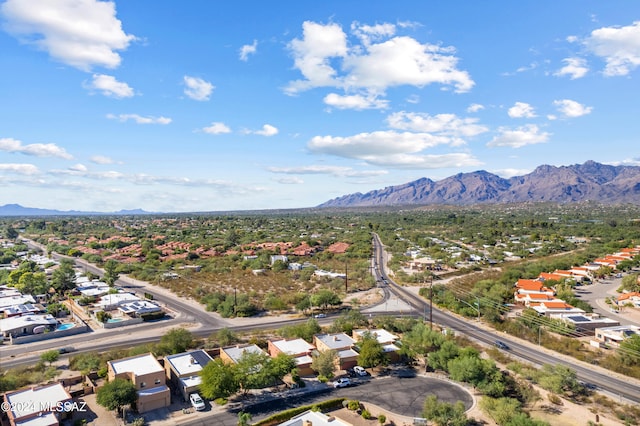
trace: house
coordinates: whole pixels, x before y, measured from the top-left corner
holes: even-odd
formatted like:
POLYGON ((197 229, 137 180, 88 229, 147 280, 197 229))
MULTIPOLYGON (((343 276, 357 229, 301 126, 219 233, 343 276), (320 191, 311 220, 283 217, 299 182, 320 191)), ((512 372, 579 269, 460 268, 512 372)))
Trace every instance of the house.
POLYGON ((549 273, 541 272, 538 277, 540 281, 556 281, 560 282, 568 278, 570 278, 570 274, 569 276, 565 276, 560 274, 553 273, 549 273))
POLYGON ((128 302, 120 304, 118 308, 121 312, 128 315, 132 317, 138 317, 145 314, 153 313, 163 311, 157 304, 146 300, 137 300, 139 301, 128 302))
POLYGON ((618 296, 617 301, 618 306, 623 306, 628 303, 640 308, 640 292, 628 292, 622 294, 618 296))
POLYGON ((3 414, 6 413, 10 426, 46 426, 59 425, 61 420, 65 419, 70 415, 59 408, 72 401, 72 397, 65 389, 61 383, 52 384, 9 392, 4 395, 3 406, 3 414), (5 410, 5 406, 9 408, 5 410))
POLYGON ((529 307, 530 307, 537 311, 541 315, 549 317, 553 314, 584 314, 585 312, 583 309, 576 308, 569 304, 563 301, 546 301, 542 302, 530 303, 529 307))
POLYGON ((618 325, 620 326, 597 328, 595 331, 595 338, 599 341, 607 345, 618 347, 621 342, 635 334, 640 336, 640 327, 631 325, 618 325))
POLYGON ((298 371, 301 376, 312 375, 315 371, 310 367, 313 361, 312 352, 316 349, 315 346, 305 341, 304 339, 298 338, 299 339, 285 340, 287 339, 277 340, 272 340, 268 342, 268 352, 271 357, 276 357, 278 354, 283 353, 294 357, 298 371))
POLYGON ((288 257, 285 255, 271 255, 270 258, 270 265, 273 266, 276 261, 280 261, 286 264, 287 262, 288 264, 288 257))
POLYGON ((385 354, 387 355, 390 362, 397 362, 400 357, 399 353, 400 349, 395 343, 399 338, 399 337, 383 329, 365 330, 367 329, 360 329, 358 330, 353 330, 352 335, 355 340, 358 341, 362 340, 364 335, 368 333, 374 337, 382 347, 385 354))
POLYGON ((220 351, 220 358, 223 362, 228 363, 238 363, 239 361, 245 353, 255 353, 267 355, 261 348, 254 344, 249 345, 238 345, 229 347, 221 348, 220 351))
POLYGON ((26 315, 33 314, 38 314, 46 312, 46 309, 40 304, 34 304, 28 303, 30 304, 25 304, 8 307, 5 309, 4 314, 5 318, 9 318, 9 317, 26 315))
POLYGON ((355 341, 345 333, 336 333, 334 334, 320 334, 314 335, 314 344, 319 352, 323 352, 331 350, 335 350, 338 356, 337 365, 338 368, 344 370, 354 367, 357 363, 358 353, 353 348, 355 344, 355 341))
POLYGON ((574 327, 576 332, 583 334, 594 335, 596 328, 617 326, 620 325, 619 321, 601 316, 597 314, 551 314, 549 318, 560 320, 568 324, 572 324, 574 327))
POLYGON ((200 349, 183 353, 166 356, 164 366, 167 379, 170 381, 175 389, 179 390, 184 400, 187 401, 190 394, 198 391, 201 381, 200 373, 205 366, 214 359, 205 351, 200 349))
POLYGON ((133 294, 125 292, 118 292, 120 293, 107 294, 100 297, 100 300, 92 305, 95 307, 101 309, 105 311, 114 310, 118 308, 121 304, 133 302, 140 301, 141 299, 133 294))
POLYGON ((31 303, 32 304, 36 303, 35 299, 30 295, 23 295, 19 293, 16 295, 12 295, 0 298, 0 312, 4 312, 8 307, 31 303))
POLYGON ((310 410, 299 414, 284 422, 279 424, 278 426, 353 426, 353 424, 340 419, 334 416, 329 416, 318 411, 310 410))
POLYGON ((523 304, 528 308, 533 303, 547 302, 556 301, 562 301, 554 296, 544 293, 515 293, 515 302, 523 304))
POLYGON ((543 282, 539 280, 524 279, 520 279, 515 283, 516 292, 520 294, 533 293, 540 293, 547 294, 551 296, 555 295, 555 292, 550 288, 545 286, 543 282))
POLYGON ((138 413, 143 413, 152 410, 169 406, 171 402, 170 397, 170 391, 166 383, 166 378, 165 371, 153 354, 150 353, 107 362, 108 374, 108 380, 111 381, 117 378, 122 378, 131 381, 135 386, 138 396, 136 405, 138 413))
POLYGON ((50 314, 43 314, 41 315, 34 314, 30 315, 15 316, 8 318, 0 319, 0 333, 5 337, 16 337, 24 335, 37 334, 47 331, 54 331, 58 325, 58 321, 50 314))

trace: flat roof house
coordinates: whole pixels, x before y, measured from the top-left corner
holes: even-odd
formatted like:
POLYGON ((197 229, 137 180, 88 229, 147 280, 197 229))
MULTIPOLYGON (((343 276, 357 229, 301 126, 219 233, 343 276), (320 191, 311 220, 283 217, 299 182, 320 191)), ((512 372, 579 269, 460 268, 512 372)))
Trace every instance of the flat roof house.
POLYGON ((170 391, 166 383, 165 371, 153 354, 149 353, 148 354, 140 355, 107 362, 108 372, 108 380, 111 381, 117 378, 122 378, 131 381, 135 386, 138 393, 137 408, 138 413, 142 413, 156 409, 166 407, 170 405, 170 391))
POLYGON ((205 351, 200 349, 183 353, 166 356, 164 365, 167 379, 171 382, 175 389, 179 390, 184 400, 187 401, 190 394, 198 391, 201 381, 200 373, 205 366, 214 359, 205 351))
POLYGON ((400 357, 399 352, 400 348, 394 344, 399 338, 399 337, 383 329, 375 329, 371 330, 363 329, 353 330, 352 336, 356 341, 360 341, 366 333, 368 333, 375 338, 382 347, 385 354, 387 355, 390 362, 397 362, 400 357))
POLYGON ((353 424, 345 421, 336 417, 327 415, 320 412, 310 410, 295 416, 289 420, 279 424, 278 426, 353 426, 353 424))
POLYGON ((268 352, 271 357, 276 357, 278 354, 283 353, 294 357, 298 371, 301 376, 311 375, 315 373, 311 367, 313 361, 312 352, 316 349, 315 346, 307 342, 301 338, 288 340, 285 339, 279 340, 273 340, 268 342, 268 352))
POLYGON ((226 363, 238 363, 238 362, 246 352, 265 354, 266 355, 264 351, 255 344, 249 345, 225 347, 220 349, 220 359, 226 363))
POLYGON ((357 365, 358 352, 353 349, 355 341, 345 333, 336 333, 334 334, 320 334, 314 335, 314 344, 318 350, 318 351, 323 352, 330 350, 335 350, 338 355, 338 363, 337 367, 344 370, 351 368, 357 365))
POLYGON ((595 330, 595 335, 596 339, 603 343, 618 347, 621 342, 635 334, 640 335, 640 327, 631 325, 620 325, 620 326, 597 328, 595 330))
POLYGON ((30 315, 14 316, 15 317, 5 318, 0 320, 0 332, 3 336, 7 337, 11 336, 16 337, 24 335, 37 334, 46 331, 52 331, 56 329, 58 322, 51 314, 31 314, 30 315))
POLYGON ((9 409, 5 410, 3 406, 2 414, 6 415, 11 426, 46 426, 59 425, 61 420, 65 419, 69 415, 56 408, 62 403, 69 402, 73 399, 60 382, 52 384, 9 392, 4 395, 4 403, 9 409))

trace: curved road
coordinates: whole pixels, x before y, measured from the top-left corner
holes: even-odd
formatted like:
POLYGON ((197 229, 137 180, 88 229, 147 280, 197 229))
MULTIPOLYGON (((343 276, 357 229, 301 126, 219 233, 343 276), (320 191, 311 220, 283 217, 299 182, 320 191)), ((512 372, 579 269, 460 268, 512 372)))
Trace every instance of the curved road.
MULTIPOLYGON (((435 323, 465 335, 475 340, 488 345, 493 345, 496 340, 501 340, 507 342, 509 346, 507 352, 529 362, 539 365, 550 364, 560 364, 565 365, 576 371, 577 375, 581 380, 596 385, 599 390, 603 390, 621 399, 623 398, 631 402, 640 403, 640 386, 636 379, 621 379, 615 374, 610 372, 549 351, 544 351, 530 344, 510 338, 506 334, 486 330, 475 325, 473 321, 462 319, 435 308, 433 308, 431 314, 435 323)), ((389 278, 383 269, 378 269, 376 273, 389 285, 390 291, 414 308, 418 312, 426 312, 429 307, 427 301, 396 284, 389 278)), ((375 258, 382 260, 383 246, 378 236, 374 234, 373 239, 375 258)))

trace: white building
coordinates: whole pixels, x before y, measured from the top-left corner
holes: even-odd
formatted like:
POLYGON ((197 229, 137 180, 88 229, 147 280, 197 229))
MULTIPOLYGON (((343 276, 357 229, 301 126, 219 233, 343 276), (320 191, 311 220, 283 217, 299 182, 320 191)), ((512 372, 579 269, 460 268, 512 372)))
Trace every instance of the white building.
POLYGON ((72 398, 69 393, 65 390, 61 383, 55 383, 47 385, 9 392, 4 395, 4 404, 9 408, 6 413, 12 426, 45 426, 58 425, 63 418, 66 418, 63 411, 56 408, 62 404, 71 402, 72 398))
POLYGON ((10 336, 15 337, 32 334, 38 334, 47 331, 54 331, 58 325, 58 321, 50 314, 44 314, 42 315, 29 315, 17 316, 6 318, 0 320, 0 332, 3 336, 8 337, 10 336))
POLYGON ((171 381, 176 389, 180 391, 184 400, 187 401, 190 394, 198 391, 201 381, 200 373, 205 366, 213 360, 206 351, 200 349, 178 354, 170 355, 165 357, 165 370, 167 379, 171 381))
POLYGON ((279 424, 279 426, 351 426, 353 425, 333 416, 329 416, 320 412, 314 411, 307 411, 294 417, 289 420, 279 424))

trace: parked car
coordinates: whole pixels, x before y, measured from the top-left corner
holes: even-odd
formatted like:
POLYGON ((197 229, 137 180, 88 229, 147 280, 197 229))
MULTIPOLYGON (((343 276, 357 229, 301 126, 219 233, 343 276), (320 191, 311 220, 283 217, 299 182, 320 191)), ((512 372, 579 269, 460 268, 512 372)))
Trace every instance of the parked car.
POLYGON ((349 386, 351 383, 349 378, 340 378, 333 382, 333 387, 336 388, 341 388, 349 386))
POLYGON ((495 346, 500 349, 504 350, 508 350, 509 348, 509 346, 503 342, 499 340, 495 341, 495 346))
POLYGON ((357 374, 359 376, 367 376, 368 374, 366 370, 363 367, 359 366, 355 366, 353 369, 356 375, 357 374))
POLYGON ((200 411, 201 411, 205 409, 205 405, 204 401, 200 396, 198 393, 194 393, 190 395, 189 399, 192 406, 195 410, 200 411))

